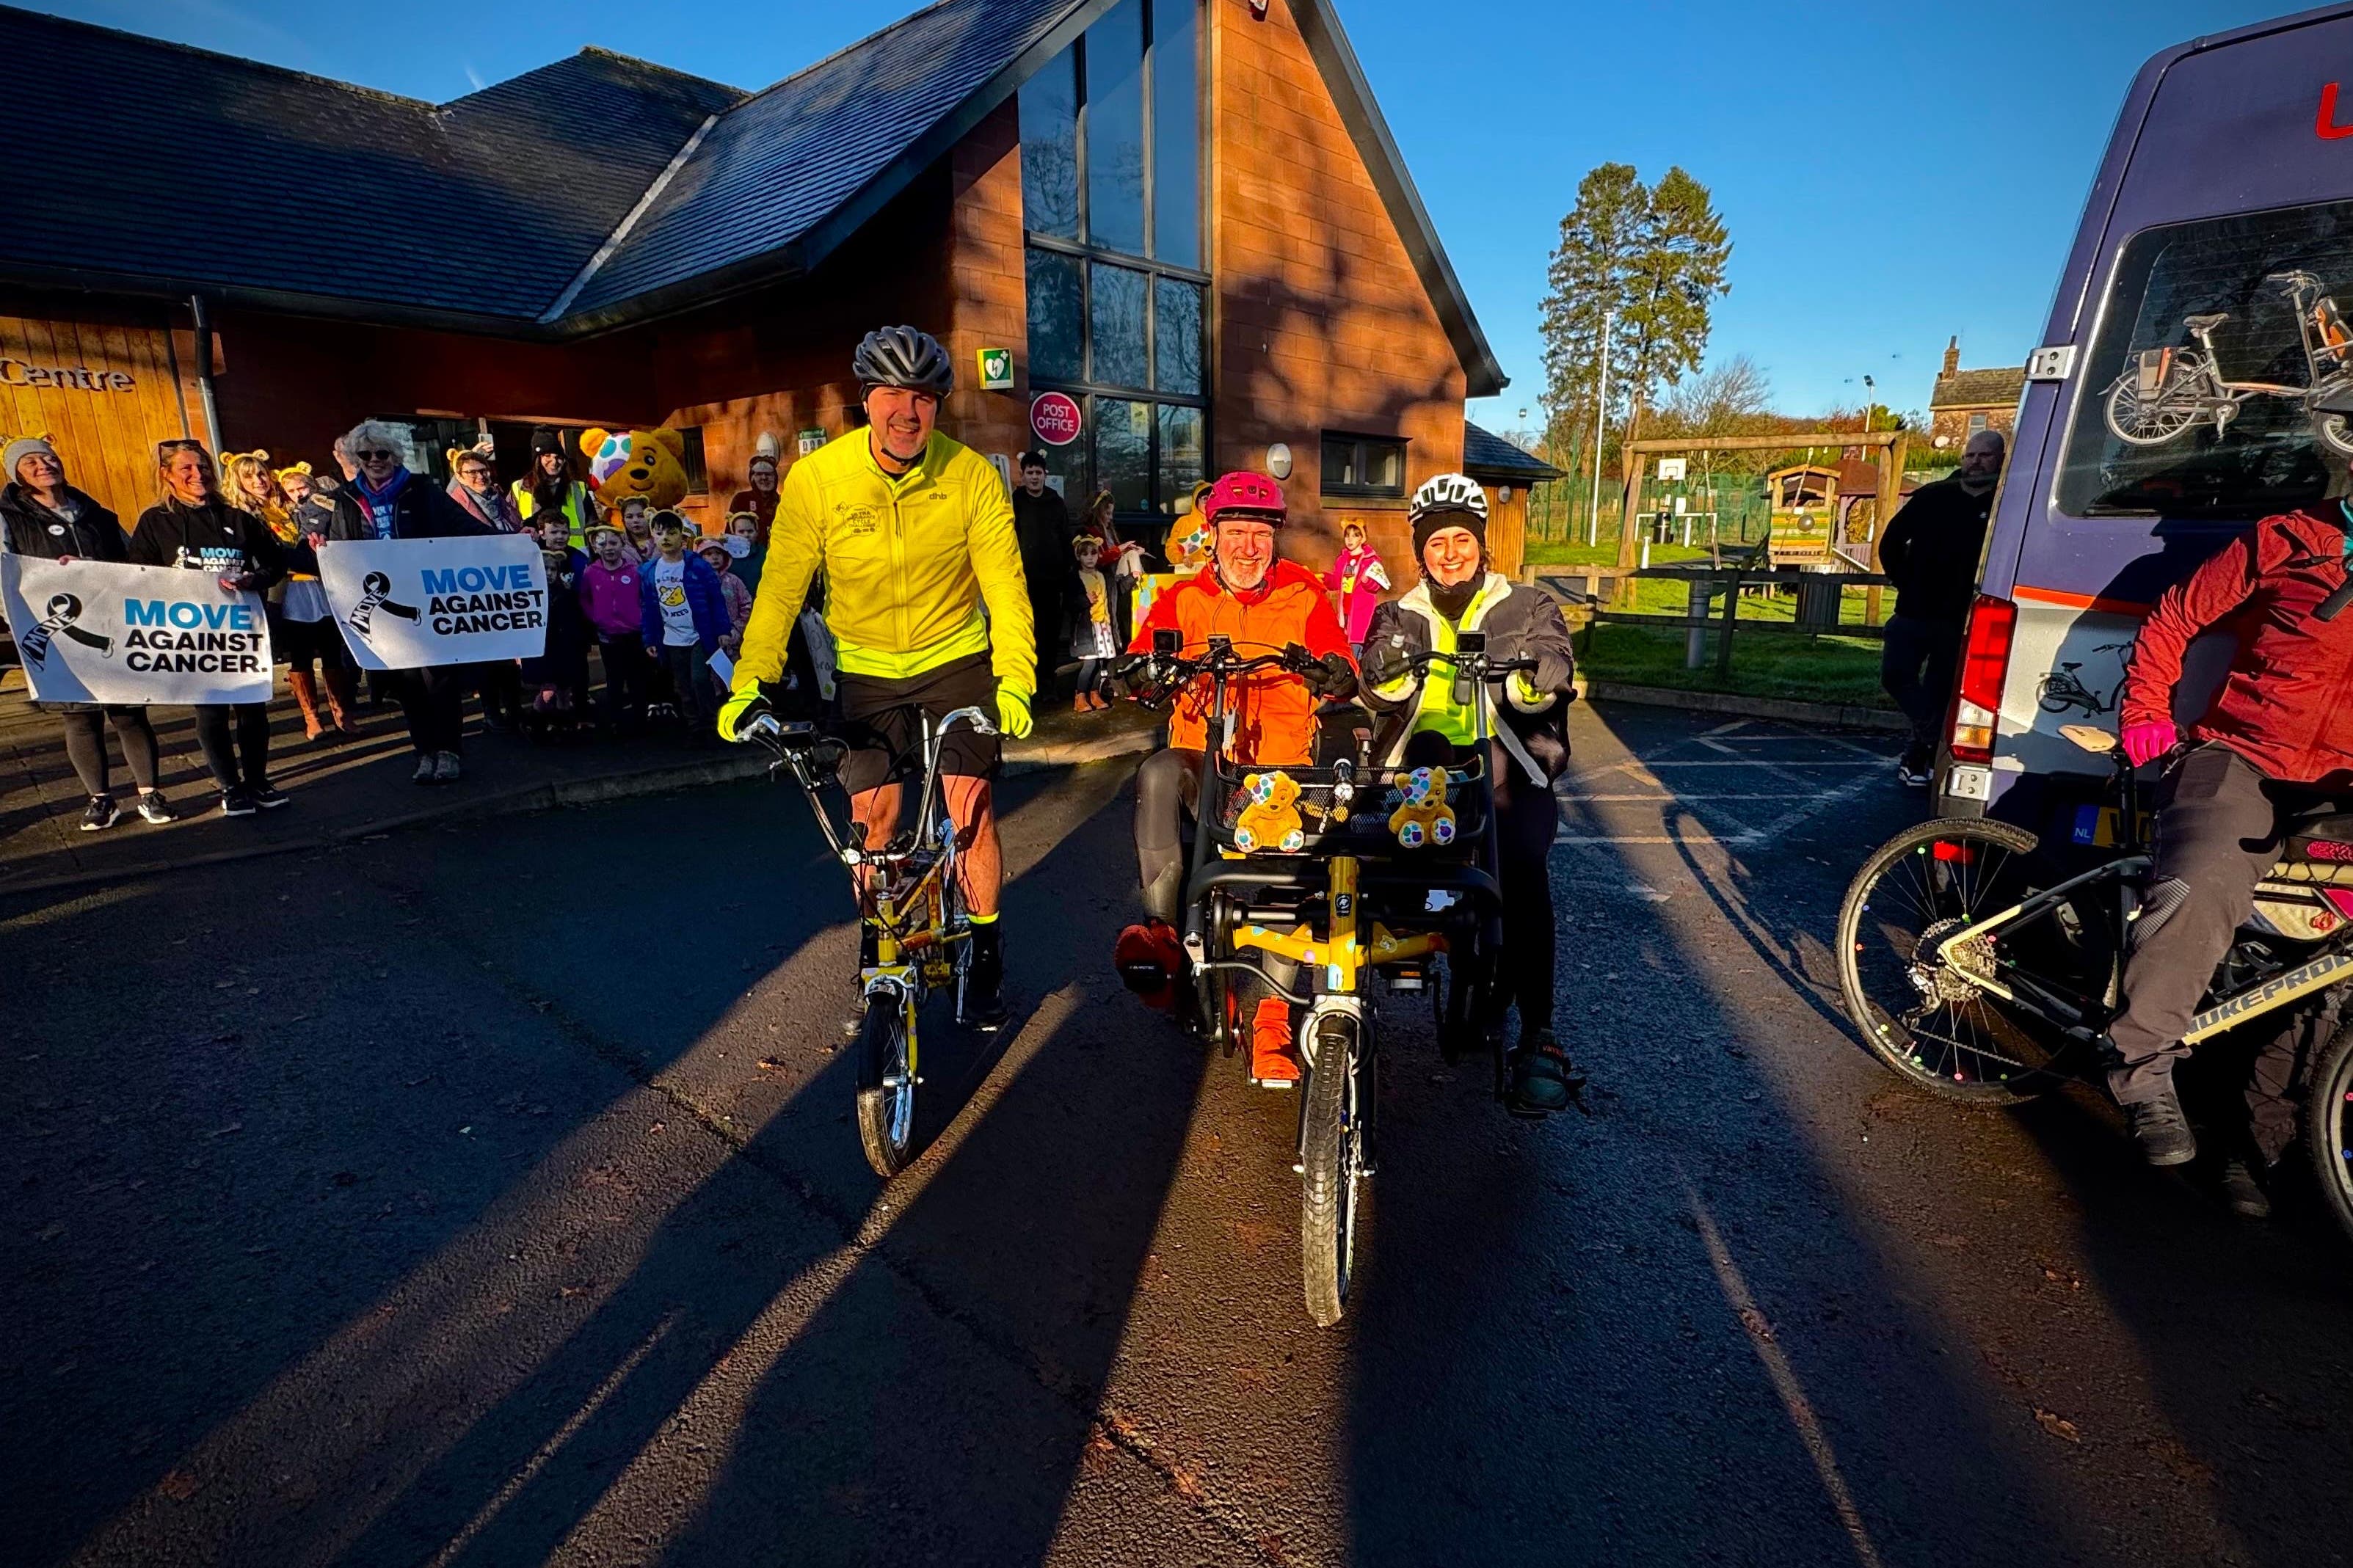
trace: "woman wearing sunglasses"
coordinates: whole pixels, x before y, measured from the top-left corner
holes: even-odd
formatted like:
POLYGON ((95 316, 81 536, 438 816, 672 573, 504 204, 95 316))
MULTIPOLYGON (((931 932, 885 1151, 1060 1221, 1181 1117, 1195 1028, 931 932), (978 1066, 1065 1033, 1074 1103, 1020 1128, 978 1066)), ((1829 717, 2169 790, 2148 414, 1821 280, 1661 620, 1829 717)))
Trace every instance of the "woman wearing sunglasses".
MULTIPOLYGON (((488 536, 494 531, 453 500, 442 487, 406 469, 403 458, 406 444, 400 432, 381 421, 364 421, 343 437, 357 471, 334 497, 336 515, 328 533, 330 542, 488 536)), ((481 675, 477 666, 436 666, 389 673, 390 685, 405 714, 417 760, 413 781, 420 785, 454 782, 462 777, 463 696, 481 675)))

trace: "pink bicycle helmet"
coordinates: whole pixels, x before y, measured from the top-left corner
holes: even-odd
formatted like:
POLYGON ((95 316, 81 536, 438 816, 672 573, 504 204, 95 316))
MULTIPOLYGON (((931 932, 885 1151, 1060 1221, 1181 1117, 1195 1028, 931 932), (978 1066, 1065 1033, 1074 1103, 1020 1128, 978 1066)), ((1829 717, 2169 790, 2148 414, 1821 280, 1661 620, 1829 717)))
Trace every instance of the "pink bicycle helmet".
POLYGON ((1286 518, 1286 504, 1281 486, 1270 477, 1255 471, 1235 470, 1218 478, 1199 501, 1198 510, 1213 530, 1220 515, 1229 510, 1260 516, 1279 526, 1286 518))

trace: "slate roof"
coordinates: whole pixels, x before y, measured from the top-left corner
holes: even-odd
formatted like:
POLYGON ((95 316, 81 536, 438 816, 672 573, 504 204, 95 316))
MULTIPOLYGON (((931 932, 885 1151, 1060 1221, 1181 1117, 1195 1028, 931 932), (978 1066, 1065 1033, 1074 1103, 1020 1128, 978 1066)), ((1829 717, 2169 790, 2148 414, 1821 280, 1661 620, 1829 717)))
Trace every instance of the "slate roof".
POLYGON ((1525 484, 1563 479, 1565 472, 1503 437, 1466 420, 1464 429, 1464 472, 1472 478, 1525 484))
MULTIPOLYGON (((70 111, 10 114, 6 163, 42 171, 59 221, 0 227, 0 279, 169 295, 196 292, 267 307, 523 335, 565 335, 605 329, 813 267, 1113 4, 1115 0, 941 0, 756 95, 595 47, 441 106, 223 55, 0 5, 0 52, 27 104, 70 106, 70 111), (234 194, 248 188, 272 205, 248 224, 234 219, 234 194), (310 201, 317 218, 289 231, 280 203, 310 201)), ((1292 0, 1291 9, 1465 369, 1470 395, 1491 395, 1505 384, 1328 0, 1292 0)))
POLYGON ((592 49, 442 107, 154 39, 0 6, 0 57, 38 101, 71 110, 9 114, 6 161, 14 170, 38 169, 58 209, 55 224, 14 223, 0 230, 0 271, 24 280, 232 289, 247 295, 351 299, 457 318, 535 319, 580 270, 698 124, 742 97, 736 89, 592 49), (309 202, 320 217, 290 233, 282 203, 309 202), (233 214, 245 191, 268 205, 242 223, 233 214))
POLYGON ((1108 0, 942 0, 744 101, 723 117, 669 182, 571 306, 585 314, 794 248, 788 266, 807 267, 822 257, 812 234, 894 164, 911 174, 937 157, 986 113, 1013 93, 1026 65, 1042 64, 1108 5, 1108 0))
POLYGON ((2023 367, 1978 370, 1959 370, 1936 377, 1930 402, 1931 409, 1957 407, 2010 406, 2018 403, 2026 382, 2023 367))

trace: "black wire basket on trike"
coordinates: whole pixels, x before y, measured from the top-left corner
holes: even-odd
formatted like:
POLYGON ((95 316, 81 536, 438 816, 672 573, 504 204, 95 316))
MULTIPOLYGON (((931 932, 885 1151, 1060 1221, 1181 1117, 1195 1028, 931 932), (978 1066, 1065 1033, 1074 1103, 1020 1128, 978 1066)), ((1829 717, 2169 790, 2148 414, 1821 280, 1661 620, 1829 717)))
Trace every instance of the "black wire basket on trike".
POLYGON ((1147 701, 1173 700, 1187 686, 1205 685, 1209 737, 1189 854, 1181 935, 1190 984, 1179 997, 1187 1026, 1230 1056, 1242 1041, 1241 990, 1259 987, 1295 1008, 1296 1046, 1303 1069, 1297 1137, 1305 1304, 1319 1325, 1337 1323, 1349 1302, 1366 1184, 1375 1171, 1378 1091, 1377 1024, 1387 998, 1429 1006, 1440 1047, 1450 1060, 1489 1052, 1499 1097, 1505 1083, 1500 1036, 1491 1002, 1502 919, 1492 793, 1486 772, 1487 681, 1533 662, 1489 660, 1478 635, 1466 633, 1455 653, 1421 655, 1419 668, 1448 661, 1478 694, 1479 738, 1465 762, 1378 771, 1360 710, 1325 707, 1322 755, 1314 765, 1260 768, 1232 761, 1235 684, 1265 670, 1311 673, 1312 659, 1297 648, 1244 658, 1225 637, 1210 637, 1201 657, 1183 659, 1166 641, 1128 676, 1147 701))

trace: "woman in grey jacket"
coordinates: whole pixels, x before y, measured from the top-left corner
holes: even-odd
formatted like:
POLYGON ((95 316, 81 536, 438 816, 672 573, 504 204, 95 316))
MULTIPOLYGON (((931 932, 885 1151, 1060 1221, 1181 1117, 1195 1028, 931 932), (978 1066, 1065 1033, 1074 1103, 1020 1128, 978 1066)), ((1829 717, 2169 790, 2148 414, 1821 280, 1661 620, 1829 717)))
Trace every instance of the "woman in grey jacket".
POLYGON ((1475 738, 1475 714, 1468 703, 1455 702, 1453 671, 1442 663, 1417 672, 1412 658, 1432 650, 1451 651, 1462 632, 1484 633, 1490 656, 1499 659, 1535 658, 1535 669, 1509 675, 1490 691, 1494 724, 1486 761, 1496 810, 1504 930, 1503 993, 1520 1009, 1519 1044, 1512 1058, 1511 1106, 1521 1114, 1540 1115, 1567 1107, 1582 1080, 1554 1037, 1555 918, 1546 860, 1559 824, 1552 785, 1567 762, 1567 711, 1573 699, 1573 647, 1557 604, 1537 587, 1514 584, 1488 568, 1483 542, 1489 515, 1483 489, 1467 476, 1442 473, 1424 484, 1412 498, 1409 513, 1421 579, 1411 591, 1375 610, 1363 649, 1364 699, 1381 720, 1375 744, 1385 763, 1414 766, 1461 763, 1475 738))

